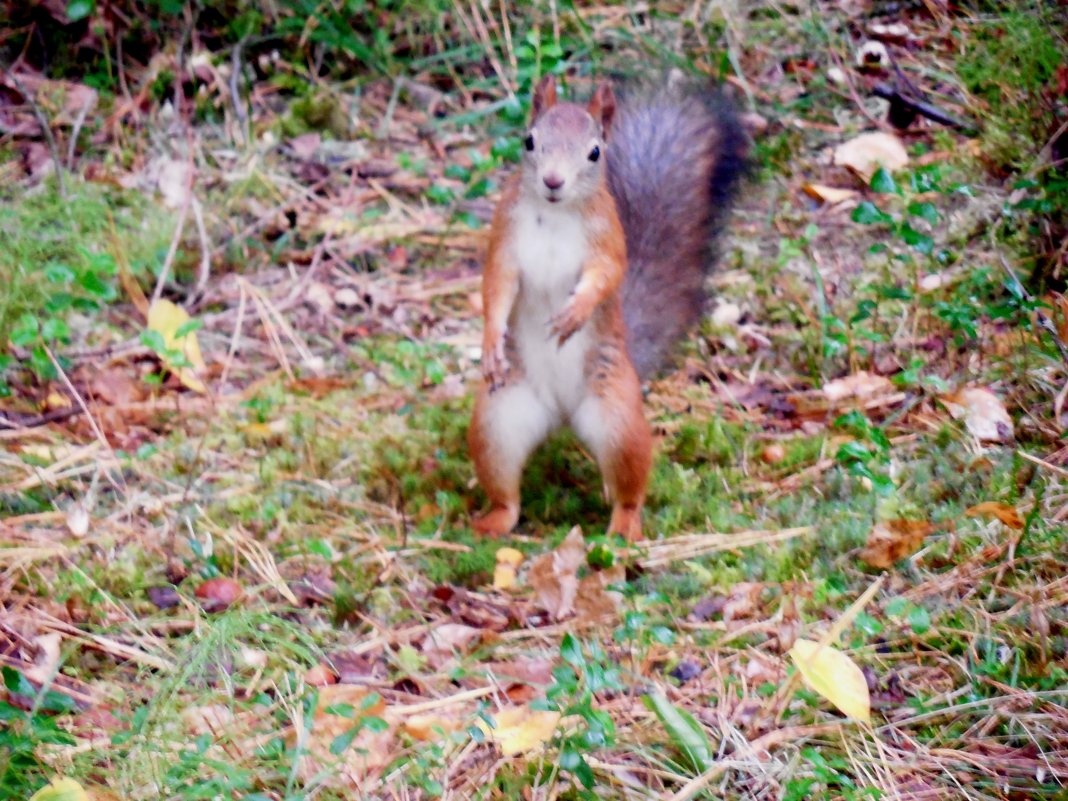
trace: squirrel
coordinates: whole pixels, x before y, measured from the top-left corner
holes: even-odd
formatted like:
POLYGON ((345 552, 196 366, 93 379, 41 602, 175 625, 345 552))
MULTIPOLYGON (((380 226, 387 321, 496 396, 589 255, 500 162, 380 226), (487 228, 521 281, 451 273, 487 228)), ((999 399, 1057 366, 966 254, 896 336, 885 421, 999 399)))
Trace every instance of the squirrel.
POLYGON ((745 165, 747 138, 726 100, 718 92, 673 84, 617 101, 610 84, 599 84, 586 106, 557 101, 555 80, 548 75, 536 85, 521 168, 506 182, 492 221, 482 283, 484 326, 481 363, 482 376, 467 437, 477 477, 492 508, 472 523, 477 533, 500 537, 513 529, 519 518, 521 473, 530 454, 553 430, 568 423, 598 462, 612 510, 608 531, 634 541, 641 539, 641 514, 653 458, 653 436, 644 414, 641 381, 651 376, 701 316, 706 297, 705 280, 714 262, 713 244, 745 165))

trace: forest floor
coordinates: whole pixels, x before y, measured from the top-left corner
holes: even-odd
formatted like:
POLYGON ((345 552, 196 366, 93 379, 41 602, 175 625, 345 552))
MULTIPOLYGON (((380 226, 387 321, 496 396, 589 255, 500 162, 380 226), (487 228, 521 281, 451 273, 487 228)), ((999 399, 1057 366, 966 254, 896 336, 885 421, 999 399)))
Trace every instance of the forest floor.
MULTIPOLYGON (((236 799, 447 798, 1011 799, 1064 797, 1068 786, 1068 443, 1066 439, 1068 304, 1056 291, 1064 220, 1068 183, 1048 162, 1063 151, 1068 49, 1051 4, 951 12, 937 3, 897 4, 881 17, 861 2, 729 12, 687 5, 658 16, 614 6, 533 10, 507 19, 479 4, 447 4, 432 48, 396 55, 377 74, 351 81, 288 59, 266 46, 226 48, 187 37, 118 77, 41 75, 25 62, 0 76, 1 339, 8 344, 0 409, 0 663, 0 798, 28 798, 49 780, 73 779, 90 798, 236 799), (643 525, 649 542, 633 547, 601 537, 608 515, 596 467, 569 434, 547 443, 526 470, 523 519, 514 535, 498 542, 476 539, 469 524, 483 502, 463 443, 480 356, 479 259, 498 187, 519 154, 525 95, 535 75, 556 69, 576 96, 637 64, 725 76, 753 136, 753 166, 728 227, 707 319, 646 395, 658 451, 643 525), (905 145, 895 170, 849 169, 837 147, 875 130, 905 145), (965 123, 957 128, 922 117, 896 132, 873 85, 897 87, 965 123), (864 675, 859 691, 846 664, 819 664, 814 683, 800 680, 795 643, 825 638, 864 675), (836 709, 859 693, 871 701, 868 723, 836 709)), ((384 28, 412 37, 433 3, 384 28)))

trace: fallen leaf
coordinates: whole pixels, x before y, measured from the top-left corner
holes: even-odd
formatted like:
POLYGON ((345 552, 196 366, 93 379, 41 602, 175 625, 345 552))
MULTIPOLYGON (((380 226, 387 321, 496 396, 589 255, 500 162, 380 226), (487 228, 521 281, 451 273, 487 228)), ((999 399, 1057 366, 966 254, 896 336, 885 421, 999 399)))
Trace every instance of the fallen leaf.
POLYGON ((190 199, 192 178, 191 167, 187 162, 170 159, 166 159, 160 164, 157 182, 159 190, 166 205, 174 209, 182 208, 190 199))
POLYGON ((751 617, 760 610, 758 604, 764 588, 763 584, 755 582, 738 582, 732 588, 722 608, 722 614, 724 622, 751 617))
POLYGON ((807 685, 846 715, 865 722, 870 722, 870 696, 866 680, 860 667, 845 654, 828 645, 822 646, 811 640, 798 638, 789 653, 807 685))
POLYGON ((44 401, 44 407, 49 410, 55 410, 71 408, 74 402, 65 394, 56 390, 53 390, 49 392, 44 401))
POLYGON ((496 564, 494 572, 493 587, 497 589, 512 589, 515 585, 518 568, 524 558, 521 552, 513 548, 506 547, 499 549, 496 553, 496 564))
POLYGON ((206 368, 194 330, 180 330, 189 326, 191 319, 185 310, 168 300, 161 299, 152 303, 147 314, 147 329, 157 333, 162 337, 165 350, 180 350, 192 367, 176 366, 167 359, 162 357, 165 364, 179 379, 183 385, 196 392, 207 393, 207 388, 197 376, 197 372, 203 372, 206 368))
POLYGON ((88 794, 80 784, 72 779, 60 777, 54 780, 31 796, 28 801, 90 801, 88 794))
POLYGON ((833 403, 849 398, 863 399, 875 396, 892 390, 894 385, 886 377, 861 371, 852 375, 828 382, 823 388, 823 393, 826 398, 833 403))
POLYGON ((241 586, 236 580, 225 577, 217 577, 205 581, 197 587, 195 593, 196 597, 202 600, 205 610, 209 612, 216 612, 224 610, 241 598, 243 594, 243 590, 241 586))
POLYGON ((145 399, 147 392, 144 384, 130 375, 129 371, 114 367, 94 372, 89 381, 88 386, 89 392, 96 398, 110 405, 117 406, 125 406, 145 399))
POLYGON ((967 429, 979 442, 1011 442, 1014 438, 1013 423, 1002 401, 990 390, 980 387, 965 387, 950 395, 944 396, 941 400, 954 419, 963 419, 967 429))
POLYGON ((80 538, 84 537, 88 533, 91 521, 89 513, 84 502, 77 502, 68 509, 66 515, 66 524, 68 529, 73 536, 80 538))
POLYGON ((997 502, 985 502, 967 509, 965 513, 968 516, 973 516, 993 517, 999 520, 1007 526, 1015 530, 1023 530, 1025 523, 1014 506, 997 502))
POLYGON ((565 617, 573 611, 578 588, 577 571, 585 560, 586 552, 585 542, 580 527, 575 526, 556 550, 538 557, 532 564, 529 575, 529 583, 534 589, 540 604, 555 621, 565 617))
POLYGON ((625 579, 625 567, 619 562, 608 568, 588 574, 579 583, 575 599, 576 621, 584 623, 593 622, 616 616, 623 601, 621 592, 607 589, 611 586, 621 584, 625 579))
POLYGON ((414 739, 426 742, 441 740, 443 736, 457 731, 462 727, 462 721, 456 717, 433 713, 413 715, 403 721, 402 730, 414 739))
POLYGON ((495 726, 491 728, 482 720, 478 721, 478 725, 490 740, 496 743, 505 757, 529 753, 540 749, 552 736, 561 717, 560 712, 545 710, 533 710, 526 704, 499 710, 492 715, 495 726))
POLYGON ((886 132, 867 132, 841 144, 835 149, 833 159, 835 165, 846 167, 857 173, 867 184, 880 166, 890 172, 895 172, 907 166, 909 159, 907 151, 898 137, 886 132))
POLYGON ((470 645, 481 638, 482 633, 481 629, 458 623, 446 623, 431 628, 422 644, 422 651, 430 664, 435 667, 440 667, 456 654, 465 652, 470 645))
POLYGON ((859 555, 862 560, 873 567, 885 569, 890 567, 896 562, 917 551, 921 546, 925 537, 936 529, 928 521, 898 520, 879 522, 872 528, 865 547, 859 555))
POLYGON ((808 195, 827 204, 834 205, 853 198, 858 194, 856 190, 835 187, 818 184, 804 184, 802 188, 808 195))
POLYGON ((34 666, 23 670, 23 674, 32 681, 39 684, 44 684, 50 681, 55 677, 58 670, 61 656, 60 649, 62 639, 60 633, 50 632, 34 637, 33 643, 37 650, 34 662, 34 666))

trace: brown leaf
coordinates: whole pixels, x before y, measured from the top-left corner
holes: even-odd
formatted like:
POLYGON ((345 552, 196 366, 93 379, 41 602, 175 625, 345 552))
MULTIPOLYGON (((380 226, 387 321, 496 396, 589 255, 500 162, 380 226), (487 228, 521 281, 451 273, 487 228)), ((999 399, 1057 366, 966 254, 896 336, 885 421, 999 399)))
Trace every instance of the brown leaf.
POLYGON ((819 184, 805 184, 802 188, 807 194, 825 203, 832 205, 837 204, 855 197, 857 194, 856 190, 827 186, 819 184))
POLYGON ((919 550, 925 537, 936 529, 928 521, 903 520, 899 519, 880 522, 875 525, 870 533, 865 547, 859 555, 862 560, 873 567, 884 569, 890 567, 896 562, 919 550))
POLYGON ((1023 530, 1025 523, 1014 506, 997 502, 984 502, 970 508, 964 513, 968 516, 979 516, 998 519, 1007 526, 1015 530, 1023 530))
POLYGON ((980 387, 965 387, 940 399, 955 419, 963 418, 968 431, 979 441, 1010 442, 1014 439, 1013 423, 1002 401, 990 390, 980 387))
POLYGON ((538 557, 530 567, 529 582, 534 589, 540 604, 555 621, 565 617, 573 611, 578 590, 577 570, 584 563, 586 554, 585 542, 580 527, 576 526, 569 533, 565 539, 556 550, 538 557))
POLYGON ((118 367, 110 367, 95 372, 89 382, 88 390, 90 394, 99 400, 113 406, 124 406, 144 400, 147 396, 147 389, 144 383, 137 378, 131 375, 129 371, 118 367))
POLYGON ((867 132, 839 145, 834 152, 834 165, 847 167, 856 173, 867 183, 880 166, 893 173, 907 166, 909 159, 907 151, 899 138, 893 134, 882 132, 867 132))
POLYGON ((753 617, 759 610, 759 601, 764 587, 762 583, 748 582, 740 582, 732 587, 731 591, 723 608, 723 620, 727 622, 737 619, 753 617))
POLYGON ((205 610, 209 612, 218 612, 224 610, 240 599, 243 594, 243 590, 241 586, 236 580, 225 577, 217 577, 206 581, 197 587, 195 593, 196 597, 202 600, 205 610))
POLYGON ((465 653, 470 646, 481 639, 483 632, 479 629, 459 623, 447 623, 433 627, 428 633, 422 644, 422 650, 428 661, 434 668, 439 668, 455 655, 465 653))
POLYGON ((623 598, 621 593, 608 589, 609 586, 622 583, 625 579, 625 567, 618 563, 609 568, 591 573, 580 581, 575 600, 576 621, 583 624, 617 616, 623 598))
POLYGON ((823 392, 826 398, 833 403, 849 398, 864 399, 888 392, 893 389, 892 383, 886 377, 861 371, 852 375, 828 382, 823 388, 823 392))

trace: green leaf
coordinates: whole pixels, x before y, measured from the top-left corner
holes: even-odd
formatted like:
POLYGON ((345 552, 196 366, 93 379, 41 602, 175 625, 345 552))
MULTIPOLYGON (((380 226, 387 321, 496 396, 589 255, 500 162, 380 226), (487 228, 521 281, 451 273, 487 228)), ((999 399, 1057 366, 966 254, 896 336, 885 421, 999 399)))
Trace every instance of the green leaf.
POLYGON ((167 349, 162 334, 154 330, 146 330, 141 332, 140 339, 141 343, 152 350, 157 354, 164 354, 167 349))
POLYGON ((34 343, 38 337, 40 326, 37 317, 29 313, 23 313, 16 322, 10 334, 10 340, 12 344, 24 347, 34 343))
POLYGON ((185 337, 186 335, 203 327, 203 321, 196 319, 190 319, 180 325, 176 330, 174 336, 176 340, 185 337))
POLYGON ((855 222, 862 224, 873 224, 880 223, 884 224, 892 222, 892 218, 870 201, 862 201, 852 212, 851 219, 855 222))
POLYGON ((930 627, 930 616, 926 608, 919 606, 914 606, 908 613, 907 619, 913 632, 917 634, 922 634, 928 631, 930 627))
POLYGON ((836 460, 840 462, 847 462, 852 461, 867 462, 872 456, 871 451, 861 442, 854 440, 842 444, 839 449, 836 456, 836 460))
POLYGON ((95 0, 70 0, 67 7, 67 16, 71 22, 76 22, 87 17, 94 11, 95 5, 95 0))
POLYGON ((885 608, 885 612, 888 616, 895 617, 902 615, 910 607, 910 603, 907 599, 900 597, 895 597, 888 602, 885 608))
POLYGON ((356 736, 359 734, 362 726, 356 725, 334 738, 331 743, 329 749, 330 753, 336 756, 340 755, 346 751, 351 745, 356 736))
POLYGON ((879 193, 898 193, 898 188, 889 172, 884 167, 879 167, 872 177, 870 184, 872 190, 879 193))
POLYGON ((906 244, 912 247, 924 255, 930 255, 933 250, 933 238, 914 229, 907 223, 901 227, 901 235, 906 244))
POLYGON ((915 202, 908 205, 908 213, 913 216, 923 219, 932 225, 938 224, 939 218, 939 214, 934 204, 927 202, 915 202))
POLYGON ((42 337, 47 341, 55 341, 57 340, 65 342, 69 340, 70 336, 70 331, 68 326, 63 320, 56 318, 49 318, 44 323, 41 328, 42 337))
POLYGON ((579 667, 585 663, 585 659, 582 653, 581 647, 577 639, 572 634, 566 633, 562 640, 560 651, 561 656, 565 661, 574 666, 579 667))
POLYGON ((642 696, 642 703, 657 715, 674 744, 682 753, 695 773, 702 773, 708 770, 714 762, 711 744, 705 731, 690 713, 671 704, 660 692, 642 696))

